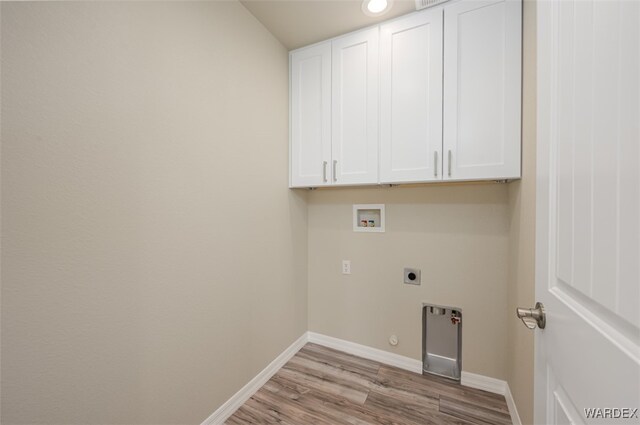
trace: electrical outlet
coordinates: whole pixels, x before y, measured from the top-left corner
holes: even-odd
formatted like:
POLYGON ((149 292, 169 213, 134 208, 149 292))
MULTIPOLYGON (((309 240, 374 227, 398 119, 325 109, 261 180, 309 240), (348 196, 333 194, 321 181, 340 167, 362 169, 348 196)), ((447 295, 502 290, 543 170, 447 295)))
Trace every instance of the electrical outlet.
POLYGON ((342 274, 347 274, 347 275, 351 274, 351 261, 349 260, 343 260, 342 263, 342 274))

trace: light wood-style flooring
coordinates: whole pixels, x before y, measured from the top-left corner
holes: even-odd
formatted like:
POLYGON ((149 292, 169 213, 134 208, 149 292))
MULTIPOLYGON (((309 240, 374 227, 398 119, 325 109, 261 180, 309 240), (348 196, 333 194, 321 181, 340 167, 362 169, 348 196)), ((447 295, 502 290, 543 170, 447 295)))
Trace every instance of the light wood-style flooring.
POLYGON ((228 425, 242 424, 329 425, 400 424, 405 425, 444 424, 482 424, 499 425, 512 423, 504 397, 499 395, 462 386, 447 379, 417 374, 354 356, 318 345, 308 343, 256 393, 227 420, 228 425))

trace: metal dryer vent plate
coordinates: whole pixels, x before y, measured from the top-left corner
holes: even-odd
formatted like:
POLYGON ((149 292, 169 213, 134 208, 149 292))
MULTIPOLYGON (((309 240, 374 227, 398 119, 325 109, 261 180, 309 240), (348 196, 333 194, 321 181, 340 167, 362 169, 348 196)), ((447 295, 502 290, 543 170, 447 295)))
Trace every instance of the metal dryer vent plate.
POLYGON ((420 269, 410 268, 404 268, 403 273, 403 282, 406 284, 416 285, 420 285, 421 281, 421 273, 420 269))

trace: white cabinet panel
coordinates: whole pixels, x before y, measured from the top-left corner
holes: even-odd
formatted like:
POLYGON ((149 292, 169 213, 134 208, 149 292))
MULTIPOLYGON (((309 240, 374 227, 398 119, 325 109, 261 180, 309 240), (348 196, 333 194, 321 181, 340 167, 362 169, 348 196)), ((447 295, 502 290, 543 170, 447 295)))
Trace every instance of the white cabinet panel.
POLYGON ((291 64, 291 151, 290 187, 302 187, 443 181, 497 180, 519 178, 521 163, 521 0, 461 0, 421 11, 360 31, 292 52, 290 56, 291 64))
POLYGON ((290 84, 291 119, 290 152, 290 187, 303 187, 329 185, 330 177, 331 145, 331 42, 326 42, 318 45, 291 53, 290 60, 291 65, 290 84))
POLYGON ((443 61, 442 46, 443 41, 442 8, 423 11, 382 25, 380 33, 380 59, 381 63, 380 88, 380 135, 380 181, 386 183, 441 180, 442 176, 441 160, 442 138, 442 79, 443 61))
POLYGON ((332 45, 332 175, 333 184, 376 184, 378 180, 378 27, 334 39, 332 45))
POLYGON ((444 126, 445 180, 503 179, 520 177, 521 89, 521 0, 463 0, 445 7, 444 16, 444 126))

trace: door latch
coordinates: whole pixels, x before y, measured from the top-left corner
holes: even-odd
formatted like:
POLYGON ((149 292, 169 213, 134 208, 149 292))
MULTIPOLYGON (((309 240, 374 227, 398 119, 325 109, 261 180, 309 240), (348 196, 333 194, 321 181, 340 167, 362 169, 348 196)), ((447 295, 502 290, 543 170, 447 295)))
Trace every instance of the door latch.
POLYGON ((544 329, 546 325, 546 316, 544 307, 543 303, 537 302, 534 309, 530 309, 518 307, 516 310, 517 317, 521 319, 525 326, 530 329, 534 329, 537 325, 540 329, 544 329))

